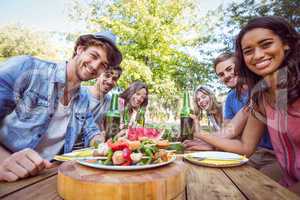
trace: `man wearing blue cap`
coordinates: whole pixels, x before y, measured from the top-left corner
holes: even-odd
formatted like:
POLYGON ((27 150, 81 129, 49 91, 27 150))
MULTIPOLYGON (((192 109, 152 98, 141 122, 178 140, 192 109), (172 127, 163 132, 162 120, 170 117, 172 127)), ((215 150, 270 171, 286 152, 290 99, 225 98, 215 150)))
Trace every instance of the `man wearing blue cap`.
POLYGON ((54 155, 58 154, 61 150, 66 153, 71 151, 79 133, 83 132, 85 146, 96 140, 103 140, 103 136, 100 133, 89 110, 89 103, 88 98, 85 94, 81 92, 80 82, 94 79, 108 69, 121 63, 122 56, 115 43, 115 36, 109 32, 102 32, 100 33, 83 35, 78 38, 74 50, 73 56, 68 62, 60 63, 45 61, 29 56, 21 56, 11 58, 0 65, 0 181, 14 181, 25 177, 34 175, 46 168, 52 167, 50 161, 54 155))

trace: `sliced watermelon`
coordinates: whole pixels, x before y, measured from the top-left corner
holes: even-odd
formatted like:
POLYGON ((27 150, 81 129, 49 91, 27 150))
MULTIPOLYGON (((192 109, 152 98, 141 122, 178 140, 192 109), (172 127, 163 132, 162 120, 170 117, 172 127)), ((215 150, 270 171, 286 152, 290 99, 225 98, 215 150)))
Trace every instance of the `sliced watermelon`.
POLYGON ((128 139, 132 141, 137 140, 139 140, 139 138, 146 137, 152 139, 160 139, 161 137, 161 133, 157 130, 153 128, 145 128, 140 127, 136 128, 129 128, 128 131, 128 139))

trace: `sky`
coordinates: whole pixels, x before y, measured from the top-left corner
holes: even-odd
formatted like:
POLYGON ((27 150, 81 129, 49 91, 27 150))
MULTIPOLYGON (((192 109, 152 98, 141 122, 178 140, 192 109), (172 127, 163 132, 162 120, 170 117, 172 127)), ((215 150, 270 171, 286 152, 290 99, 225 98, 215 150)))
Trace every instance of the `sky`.
POLYGON ((38 30, 47 31, 73 31, 74 27, 69 26, 73 23, 69 23, 67 16, 67 10, 65 4, 66 0, 0 0, 0 27, 7 24, 18 23, 22 24, 27 27, 31 27, 38 30))
MULTIPOLYGON (((82 26, 79 25, 75 22, 70 21, 68 17, 68 10, 67 5, 72 0, 0 0, 0 27, 10 24, 20 24, 27 28, 30 28, 34 30, 48 32, 52 31, 59 32, 69 33, 76 32, 84 32, 87 30, 82 30, 82 26)), ((199 15, 204 16, 209 10, 213 10, 217 8, 220 4, 227 5, 234 1, 240 1, 238 0, 200 0, 199 6, 200 10, 199 15)), ((67 48, 71 49, 73 46, 73 42, 66 41, 64 37, 62 39, 59 35, 55 34, 51 36, 51 41, 62 51, 58 51, 59 59, 63 60, 66 56, 66 52, 62 50, 67 48)), ((88 0, 80 0, 83 1, 90 1, 88 0)))
MULTIPOLYGON (((0 0, 0 26, 18 23, 28 27, 42 31, 56 31, 69 32, 80 31, 80 26, 77 26, 68 19, 68 11, 66 2, 69 0, 0 0)), ((205 15, 208 11, 216 8, 222 3, 227 4, 233 1, 231 0, 202 0, 200 3, 200 15, 205 15)))

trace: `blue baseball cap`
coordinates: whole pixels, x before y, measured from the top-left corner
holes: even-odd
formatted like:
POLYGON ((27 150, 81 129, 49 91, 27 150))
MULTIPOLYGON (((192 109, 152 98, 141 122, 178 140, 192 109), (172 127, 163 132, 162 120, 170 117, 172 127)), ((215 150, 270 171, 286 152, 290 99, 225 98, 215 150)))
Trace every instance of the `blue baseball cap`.
POLYGON ((103 32, 99 32, 92 34, 96 39, 109 43, 113 48, 116 52, 114 56, 115 56, 116 60, 116 64, 120 64, 122 60, 122 55, 118 48, 117 49, 117 45, 116 42, 117 38, 112 32, 108 31, 101 31, 103 32))
POLYGON ((112 46, 117 49, 116 42, 117 38, 116 37, 112 32, 108 31, 104 31, 102 32, 98 32, 93 34, 93 36, 97 39, 102 40, 107 42, 112 46))

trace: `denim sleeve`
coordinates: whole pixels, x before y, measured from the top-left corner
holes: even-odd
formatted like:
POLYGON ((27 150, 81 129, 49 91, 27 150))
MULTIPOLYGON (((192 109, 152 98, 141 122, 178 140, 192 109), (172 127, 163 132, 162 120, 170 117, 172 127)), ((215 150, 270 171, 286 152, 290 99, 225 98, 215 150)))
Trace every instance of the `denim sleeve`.
POLYGON ((233 118, 235 114, 234 114, 232 109, 231 106, 232 103, 231 96, 227 96, 225 103, 224 114, 224 119, 231 119, 233 118))
POLYGON ((94 121, 93 114, 90 112, 88 112, 86 117, 86 121, 84 127, 83 126, 83 131, 84 143, 85 147, 88 147, 91 140, 94 136, 100 133, 100 131, 97 126, 95 122, 94 121))
POLYGON ((25 90, 28 85, 31 76, 30 69, 33 68, 32 58, 28 56, 21 56, 17 57, 14 57, 7 60, 7 61, 0 64, 0 121, 2 121, 5 116, 11 112, 12 112, 16 105, 16 100, 19 95, 25 90))

